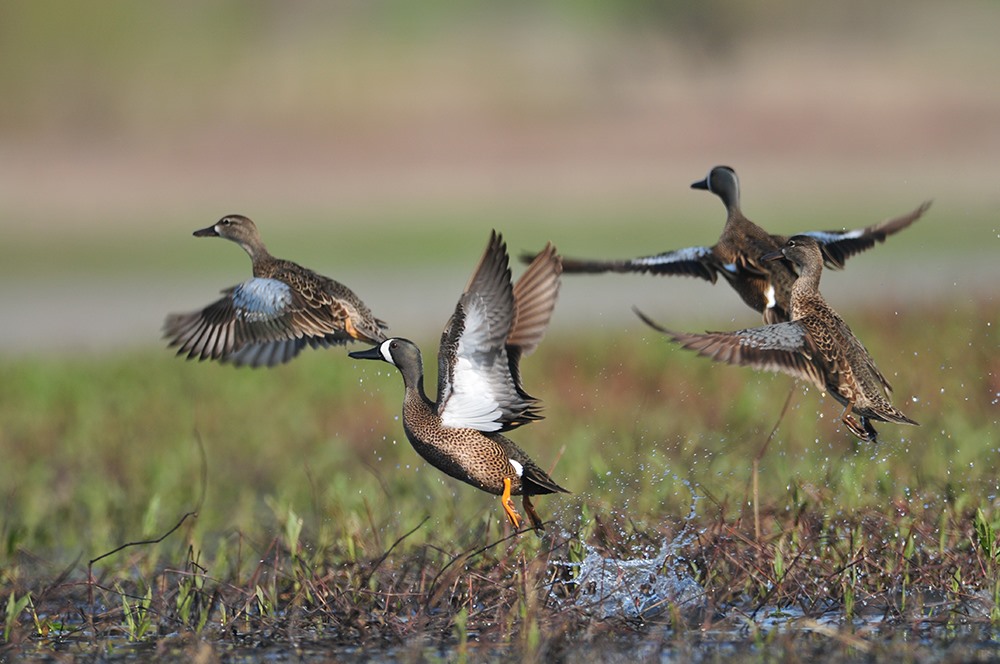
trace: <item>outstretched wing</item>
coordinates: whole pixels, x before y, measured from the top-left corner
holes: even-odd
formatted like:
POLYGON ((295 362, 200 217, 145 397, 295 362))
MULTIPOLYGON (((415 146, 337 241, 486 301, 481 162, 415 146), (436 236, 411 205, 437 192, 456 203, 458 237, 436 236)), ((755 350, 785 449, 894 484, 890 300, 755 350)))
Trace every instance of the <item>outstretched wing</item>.
MULTIPOLYGON (((595 274, 611 272, 622 273, 646 273, 658 275, 693 276, 715 283, 720 266, 711 247, 695 246, 666 252, 655 255, 621 260, 611 260, 562 258, 563 272, 578 274, 595 274)), ((537 255, 523 253, 521 257, 522 262, 529 263, 535 259, 537 255)))
POLYGON ((297 355, 306 344, 325 345, 344 343, 352 338, 345 330, 336 328, 304 300, 301 295, 280 280, 265 278, 254 278, 223 292, 225 296, 201 310, 184 314, 171 314, 165 319, 164 332, 171 347, 178 347, 178 354, 201 360, 211 359, 256 367, 273 365, 288 361, 297 355))
MULTIPOLYGON (((494 232, 485 252, 443 333, 439 353, 438 401, 437 410, 445 426, 460 428, 467 427, 489 432, 513 428, 538 417, 533 408, 535 400, 523 393, 511 369, 508 353, 508 338, 512 333, 517 306, 511 284, 508 253, 500 235, 494 232)), ((544 316, 544 301, 539 295, 526 299, 525 321, 518 334, 524 344, 531 345, 541 338, 536 325, 540 314, 544 316)))
POLYGON ((549 243, 518 280, 513 289, 515 308, 514 320, 506 344, 509 371, 518 394, 528 406, 517 421, 508 423, 508 429, 541 418, 539 401, 524 391, 519 366, 521 357, 532 353, 540 342, 549 326, 558 296, 562 269, 561 259, 554 246, 549 243))
POLYGON ((816 362, 816 352, 806 328, 798 321, 784 322, 731 332, 681 333, 666 329, 635 309, 638 316, 649 326, 665 334, 685 348, 717 361, 769 371, 785 373, 802 380, 809 381, 821 389, 825 389, 823 372, 816 362))
POLYGON ((816 231, 801 233, 815 239, 819 242, 826 266, 835 269, 843 268, 847 259, 874 246, 876 242, 884 242, 888 236, 906 228, 920 218, 930 207, 932 201, 926 201, 909 213, 860 229, 837 231, 816 231))

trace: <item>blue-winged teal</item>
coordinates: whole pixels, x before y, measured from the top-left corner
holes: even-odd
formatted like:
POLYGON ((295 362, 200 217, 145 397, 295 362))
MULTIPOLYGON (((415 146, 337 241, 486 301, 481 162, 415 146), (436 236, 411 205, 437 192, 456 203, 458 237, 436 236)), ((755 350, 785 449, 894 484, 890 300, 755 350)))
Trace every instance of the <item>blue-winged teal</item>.
POLYGON ((316 348, 346 343, 352 339, 376 344, 385 339, 386 324, 374 316, 367 306, 346 286, 292 262, 275 258, 267 251, 256 226, 248 217, 230 214, 211 226, 194 232, 195 237, 223 237, 239 244, 251 258, 254 277, 249 280, 224 291, 224 297, 201 310, 189 313, 168 315, 164 326, 165 336, 170 339, 169 345, 178 347, 178 355, 186 354, 188 358, 213 359, 241 366, 272 366, 292 360, 306 345, 316 348))
MULTIPOLYGON (((787 240, 786 236, 772 235, 745 217, 741 210, 739 184, 735 170, 725 166, 715 166, 705 179, 691 184, 692 188, 710 191, 721 199, 727 209, 727 221, 715 246, 695 246, 644 257, 622 260, 592 260, 564 258, 564 273, 582 273, 629 272, 700 277, 714 283, 721 274, 749 306, 761 313, 766 323, 787 321, 791 287, 796 274, 784 263, 769 264, 759 260, 760 255, 779 249, 787 240)), ((887 237, 907 227, 922 216, 931 203, 925 202, 910 213, 861 229, 846 231, 820 231, 803 233, 816 239, 820 243, 824 261, 829 268, 843 268, 847 258, 870 248, 887 237)))
POLYGON ((822 247, 813 236, 798 235, 791 238, 778 250, 761 256, 762 261, 788 260, 798 269, 799 275, 791 289, 791 321, 731 332, 712 332, 701 334, 678 333, 665 329, 637 311, 646 323, 669 336, 684 347, 721 362, 786 373, 827 391, 845 407, 840 417, 847 427, 862 440, 876 440, 877 433, 869 420, 909 424, 918 424, 892 405, 888 398, 891 386, 866 349, 843 320, 826 302, 818 290, 823 264, 822 247), (852 416, 852 412, 860 416, 860 426, 852 416))
POLYGON ((538 401, 524 392, 520 382, 519 358, 533 351, 545 333, 558 295, 561 260, 549 244, 512 288, 507 249, 500 236, 494 232, 483 256, 442 335, 439 353, 437 402, 429 400, 424 391, 420 348, 405 338, 391 338, 370 349, 349 353, 354 358, 386 361, 400 369, 404 383, 403 426, 408 439, 421 456, 444 473, 500 497, 507 516, 516 529, 521 520, 509 496, 522 494, 524 508, 534 529, 543 529, 529 496, 567 491, 557 484, 512 441, 499 433, 541 418, 538 401))

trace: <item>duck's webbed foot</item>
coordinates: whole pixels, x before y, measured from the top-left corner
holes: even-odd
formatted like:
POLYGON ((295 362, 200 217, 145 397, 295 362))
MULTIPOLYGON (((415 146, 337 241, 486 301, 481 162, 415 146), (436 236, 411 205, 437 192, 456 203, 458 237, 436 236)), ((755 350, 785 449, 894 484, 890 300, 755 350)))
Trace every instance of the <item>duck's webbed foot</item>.
POLYGON ((871 441, 875 443, 877 434, 875 430, 868 421, 868 418, 862 416, 860 425, 852 416, 853 402, 849 402, 844 408, 841 414, 840 418, 850 431, 861 440, 866 442, 871 441))
POLYGON ((508 518, 515 530, 519 528, 521 517, 517 512, 511 499, 511 478, 504 478, 504 489, 501 498, 502 505, 508 518))
POLYGON ((877 442, 877 433, 870 423, 867 418, 862 417, 860 425, 850 414, 845 414, 842 418, 842 420, 849 430, 861 440, 867 442, 877 442))

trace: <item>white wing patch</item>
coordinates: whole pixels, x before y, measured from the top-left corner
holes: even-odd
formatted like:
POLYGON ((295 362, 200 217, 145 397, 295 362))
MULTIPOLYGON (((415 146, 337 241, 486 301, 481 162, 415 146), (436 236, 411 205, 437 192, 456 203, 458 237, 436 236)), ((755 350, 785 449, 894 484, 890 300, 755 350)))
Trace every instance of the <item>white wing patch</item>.
POLYGON ((711 247, 697 246, 695 247, 690 247, 652 256, 633 259, 631 262, 638 265, 657 265, 688 261, 698 261, 711 253, 711 247))
POLYGON ((498 349, 489 349, 490 323, 481 299, 475 298, 469 301, 466 310, 465 327, 459 341, 452 373, 452 390, 441 416, 443 426, 455 428, 471 428, 486 432, 496 431, 501 428, 502 412, 489 379, 493 365, 503 357, 498 349))
POLYGON ((278 280, 266 278, 253 278, 241 284, 234 289, 231 295, 237 318, 250 323, 269 320, 283 315, 292 301, 292 291, 288 285, 278 280))
POLYGON ((509 459, 509 463, 513 468, 518 478, 523 477, 523 465, 519 462, 513 459, 509 459))
POLYGON ((857 229, 849 231, 839 232, 814 231, 803 233, 802 234, 813 238, 823 244, 827 244, 849 239, 855 239, 865 236, 866 229, 857 229))

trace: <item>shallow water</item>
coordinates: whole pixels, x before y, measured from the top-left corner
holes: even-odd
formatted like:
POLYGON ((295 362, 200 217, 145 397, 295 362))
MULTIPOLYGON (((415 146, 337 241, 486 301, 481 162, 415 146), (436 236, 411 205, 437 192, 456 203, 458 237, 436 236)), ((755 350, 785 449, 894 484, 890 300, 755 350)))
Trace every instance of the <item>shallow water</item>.
MULTIPOLYGON (((876 615, 855 618, 847 629, 844 613, 832 611, 812 618, 795 608, 765 607, 758 610, 733 608, 707 629, 691 628, 679 632, 663 623, 629 621, 629 626, 603 633, 600 637, 574 639, 559 650, 560 659, 586 661, 716 662, 736 658, 762 661, 811 659, 840 662, 884 660, 921 662, 1000 661, 1000 629, 987 623, 960 621, 893 624, 876 615)), ((519 661, 531 654, 512 644, 481 641, 473 633, 464 647, 451 642, 438 643, 432 634, 400 646, 347 644, 305 633, 292 642, 262 635, 239 642, 220 636, 169 635, 132 643, 123 636, 94 639, 79 630, 71 636, 30 639, 0 651, 0 660, 62 661, 84 657, 93 662, 169 661, 283 662, 366 661, 389 662, 438 661, 519 661)))

